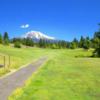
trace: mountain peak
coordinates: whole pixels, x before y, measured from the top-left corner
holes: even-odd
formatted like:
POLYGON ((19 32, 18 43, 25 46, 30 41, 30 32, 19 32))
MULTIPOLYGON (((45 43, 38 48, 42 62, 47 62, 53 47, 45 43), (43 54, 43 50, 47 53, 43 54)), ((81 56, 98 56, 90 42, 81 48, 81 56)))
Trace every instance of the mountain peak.
POLYGON ((22 37, 26 38, 39 39, 54 40, 56 39, 53 37, 48 36, 41 32, 37 31, 31 31, 29 32, 28 32, 22 37))

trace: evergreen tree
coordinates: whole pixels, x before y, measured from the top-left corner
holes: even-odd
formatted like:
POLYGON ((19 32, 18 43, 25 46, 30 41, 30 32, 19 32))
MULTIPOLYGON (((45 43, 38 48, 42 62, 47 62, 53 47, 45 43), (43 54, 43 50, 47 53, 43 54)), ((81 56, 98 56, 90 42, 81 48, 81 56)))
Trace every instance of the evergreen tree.
POLYGON ((83 48, 85 40, 83 36, 81 36, 79 43, 79 47, 82 48, 83 48))
POLYGON ((67 46, 67 42, 65 41, 61 41, 62 48, 66 48, 67 46))
POLYGON ((0 44, 4 43, 3 42, 3 39, 1 33, 0 35, 0 44))
POLYGON ((100 57, 100 46, 98 48, 97 47, 93 53, 93 56, 96 57, 100 57))
POLYGON ((100 31, 96 32, 95 31, 94 38, 99 38, 100 40, 100 31))
POLYGON ((76 43, 75 42, 71 42, 70 45, 71 50, 72 49, 76 49, 77 47, 76 43))
POLYGON ((96 48, 98 48, 100 43, 100 32, 95 32, 94 35, 93 40, 92 44, 93 42, 93 47, 96 48))
POLYGON ((87 38, 85 39, 84 40, 83 48, 85 49, 89 49, 91 47, 91 43, 89 37, 85 37, 87 38))
POLYGON ((77 47, 78 49, 78 46, 79 44, 77 39, 75 37, 73 41, 72 41, 76 49, 77 47))
POLYGON ((28 38, 26 40, 26 44, 24 45, 29 46, 34 46, 34 43, 32 39, 28 38))
POLYGON ((52 47, 50 48, 54 49, 57 49, 57 45, 54 43, 52 43, 52 47))
POLYGON ((95 51, 93 52, 93 56, 100 57, 100 23, 99 25, 99 31, 94 33, 93 43, 94 45, 95 51))
POLYGON ((46 48, 46 44, 47 44, 46 40, 42 39, 40 39, 39 42, 39 47, 44 48, 46 48))
POLYGON ((98 48, 100 43, 100 39, 97 37, 96 36, 93 40, 93 46, 94 48, 98 48))
POLYGON ((6 45, 9 45, 9 37, 7 32, 5 32, 4 35, 3 39, 3 43, 6 45))

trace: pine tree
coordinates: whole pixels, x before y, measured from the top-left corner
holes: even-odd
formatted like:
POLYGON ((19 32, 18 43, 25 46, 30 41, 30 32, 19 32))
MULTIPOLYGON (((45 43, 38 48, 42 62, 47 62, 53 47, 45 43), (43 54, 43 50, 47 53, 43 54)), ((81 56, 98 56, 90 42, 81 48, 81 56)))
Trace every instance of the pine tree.
POLYGON ((7 32, 4 33, 3 41, 5 45, 9 45, 9 37, 7 32))
POLYGON ((3 39, 1 33, 0 35, 0 44, 4 43, 3 42, 3 39))
POLYGON ((34 43, 32 39, 28 38, 26 40, 26 46, 34 46, 34 43))
POLYGON ((84 40, 83 48, 87 50, 91 47, 91 43, 89 37, 86 37, 84 40))
POLYGON ((39 47, 44 48, 46 47, 46 41, 42 39, 40 39, 39 42, 39 47))
POLYGON ((78 41, 75 37, 74 40, 72 41, 74 44, 76 49, 77 48, 78 48, 79 43, 78 42, 78 41))
POLYGON ((76 49, 77 47, 76 43, 75 42, 71 42, 70 45, 71 50, 72 49, 76 49))
POLYGON ((79 43, 79 47, 82 48, 83 48, 85 40, 83 36, 81 36, 79 43))

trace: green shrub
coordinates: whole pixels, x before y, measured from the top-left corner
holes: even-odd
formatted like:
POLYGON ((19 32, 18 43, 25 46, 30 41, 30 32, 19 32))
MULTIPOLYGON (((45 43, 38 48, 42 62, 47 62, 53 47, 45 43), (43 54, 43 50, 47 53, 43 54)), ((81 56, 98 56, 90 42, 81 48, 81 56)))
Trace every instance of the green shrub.
POLYGON ((18 41, 14 43, 14 47, 17 48, 21 48, 21 46, 20 41, 19 43, 18 41))
POLYGON ((98 49, 97 47, 93 53, 93 56, 96 57, 100 57, 100 47, 98 49))

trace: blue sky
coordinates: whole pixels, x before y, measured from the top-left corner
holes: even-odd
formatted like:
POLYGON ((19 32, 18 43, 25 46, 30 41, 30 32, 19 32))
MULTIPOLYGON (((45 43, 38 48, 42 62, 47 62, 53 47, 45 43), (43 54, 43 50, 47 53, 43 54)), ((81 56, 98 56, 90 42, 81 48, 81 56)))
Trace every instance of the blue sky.
POLYGON ((97 24, 100 22, 100 0, 0 0, 0 33, 2 33, 6 31, 9 33, 10 37, 20 36, 25 33, 32 30, 39 31, 40 31, 50 36, 52 36, 58 39, 71 40, 75 37, 79 39, 79 38, 82 34, 84 36, 88 36, 92 37, 94 32, 99 29, 97 24))

